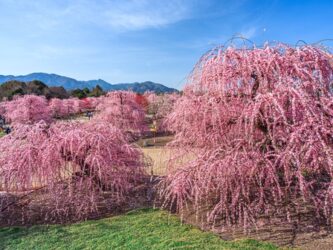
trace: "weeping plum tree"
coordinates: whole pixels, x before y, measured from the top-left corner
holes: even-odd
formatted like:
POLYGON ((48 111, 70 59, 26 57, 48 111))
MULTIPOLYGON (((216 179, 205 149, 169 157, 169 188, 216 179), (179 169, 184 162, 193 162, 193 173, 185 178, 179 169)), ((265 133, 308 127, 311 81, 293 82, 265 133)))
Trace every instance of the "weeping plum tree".
POLYGON ((139 94, 137 93, 135 97, 135 101, 146 111, 148 107, 148 101, 145 96, 146 95, 139 94))
POLYGON ((8 101, 6 105, 6 111, 5 116, 7 120, 14 124, 30 124, 38 122, 42 120, 46 122, 51 122, 51 113, 46 98, 44 97, 32 95, 27 95, 14 98, 12 101, 8 101))
POLYGON ((61 99, 56 98, 52 98, 49 102, 49 108, 51 112, 52 116, 52 117, 57 118, 65 117, 68 116, 68 109, 65 104, 65 102, 61 99))
POLYGON ((65 99, 63 100, 63 104, 66 110, 66 113, 69 115, 73 115, 78 114, 83 111, 81 111, 80 99, 76 98, 68 98, 70 99, 65 99))
POLYGON ((95 116, 97 120, 102 120, 108 122, 118 128, 125 132, 139 134, 144 131, 145 127, 145 113, 143 108, 136 100, 136 94, 132 92, 128 91, 116 91, 108 93, 105 97, 101 97, 100 103, 97 107, 97 111, 99 111, 99 114, 95 116))
POLYGON ((78 99, 79 101, 80 112, 84 112, 88 111, 95 110, 99 103, 101 99, 100 97, 89 97, 82 99, 78 99))
POLYGON ((99 99, 97 98, 86 98, 81 100, 77 98, 62 99, 54 98, 49 101, 49 108, 51 111, 52 116, 55 118, 64 118, 69 116, 78 114, 85 111, 90 110, 96 109, 97 103, 98 105, 99 99))
POLYGON ((182 97, 176 102, 174 111, 168 116, 169 129, 176 133, 175 140, 169 146, 182 150, 181 156, 189 158, 185 165, 180 165, 177 157, 170 160, 169 173, 163 184, 161 192, 165 201, 164 205, 175 207, 181 214, 189 208, 199 213, 205 211, 209 223, 237 224, 246 227, 254 224, 260 215, 275 213, 281 213, 289 219, 292 212, 296 212, 305 206, 314 207, 318 218, 325 219, 328 224, 332 214, 333 196, 333 73, 332 57, 324 50, 311 46, 293 48, 285 45, 278 45, 261 48, 243 49, 219 47, 204 55, 195 67, 189 78, 182 97))
POLYGON ((147 100, 148 104, 147 105, 147 110, 148 114, 152 115, 153 119, 158 121, 159 124, 158 129, 162 131, 167 130, 167 127, 165 123, 165 119, 172 111, 175 103, 180 96, 179 94, 175 93, 167 93, 159 95, 157 95, 153 92, 146 92, 144 95, 147 100))
POLYGON ((20 125, 9 135, 1 139, 0 148, 0 189, 15 194, 43 188, 45 201, 41 203, 43 207, 43 214, 45 220, 65 221, 69 219, 82 219, 87 217, 90 213, 98 211, 98 203, 102 197, 103 193, 107 192, 112 204, 119 204, 127 200, 133 187, 142 180, 144 173, 143 157, 140 151, 133 146, 128 144, 120 130, 107 123, 77 123, 54 123, 50 125, 43 122, 32 125, 20 125))
POLYGON ((100 102, 101 98, 100 98, 101 96, 97 97, 88 97, 88 99, 90 102, 90 108, 91 110, 95 110, 100 102))
POLYGON ((152 115, 155 116, 158 110, 158 102, 159 98, 157 94, 155 92, 151 91, 146 91, 143 96, 144 96, 148 103, 147 108, 147 112, 152 115))
POLYGON ((8 102, 6 101, 2 101, 4 102, 0 102, 0 116, 5 116, 6 110, 6 106, 8 102))
POLYGON ((153 114, 156 119, 162 119, 166 117, 172 111, 174 104, 180 96, 179 94, 175 93, 167 93, 159 95, 157 95, 154 93, 146 93, 148 102, 148 112, 152 114, 153 114))
POLYGON ((80 99, 80 104, 79 102, 80 108, 80 110, 83 112, 85 112, 91 109, 92 109, 91 102, 90 98, 83 98, 85 99, 80 99))
POLYGON ((168 93, 161 95, 157 104, 158 107, 156 115, 157 119, 163 119, 167 117, 172 111, 175 103, 177 101, 180 96, 179 94, 175 93, 168 93))

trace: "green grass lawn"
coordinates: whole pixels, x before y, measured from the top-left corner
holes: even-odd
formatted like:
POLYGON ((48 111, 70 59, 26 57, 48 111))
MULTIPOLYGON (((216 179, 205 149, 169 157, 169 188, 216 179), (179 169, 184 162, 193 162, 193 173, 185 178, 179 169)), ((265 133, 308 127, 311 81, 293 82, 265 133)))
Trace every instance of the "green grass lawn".
POLYGON ((18 227, 13 227, 0 229, 0 249, 132 249, 225 249, 246 249, 250 250, 259 249, 278 249, 273 245, 252 240, 224 241, 218 237, 211 233, 205 232, 188 225, 181 224, 178 218, 163 211, 150 209, 145 209, 132 212, 125 215, 98 220, 63 226, 59 225, 43 226, 36 226, 28 228, 18 227))

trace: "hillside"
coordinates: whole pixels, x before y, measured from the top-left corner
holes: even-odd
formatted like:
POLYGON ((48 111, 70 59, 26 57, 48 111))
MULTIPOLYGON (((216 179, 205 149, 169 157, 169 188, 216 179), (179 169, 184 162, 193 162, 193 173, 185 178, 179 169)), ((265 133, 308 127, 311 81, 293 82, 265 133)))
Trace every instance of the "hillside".
POLYGON ((61 86, 68 90, 88 88, 91 89, 99 85, 102 89, 106 91, 123 90, 132 90, 138 93, 143 93, 147 91, 153 91, 157 93, 166 93, 178 91, 176 89, 170 88, 160 84, 149 81, 144 82, 140 83, 136 82, 135 83, 131 83, 111 84, 101 79, 96 80, 82 81, 77 80, 73 78, 68 77, 55 74, 41 73, 32 73, 32 74, 16 76, 10 75, 0 75, 0 84, 9 81, 13 81, 30 82, 34 80, 40 81, 46 84, 51 87, 54 86, 61 86))

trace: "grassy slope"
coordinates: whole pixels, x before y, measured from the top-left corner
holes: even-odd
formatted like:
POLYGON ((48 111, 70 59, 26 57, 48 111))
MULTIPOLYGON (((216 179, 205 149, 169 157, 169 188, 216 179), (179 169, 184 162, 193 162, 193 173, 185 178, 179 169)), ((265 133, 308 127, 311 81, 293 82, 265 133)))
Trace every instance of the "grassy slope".
POLYGON ((15 227, 0 229, 0 249, 129 249, 133 250, 138 249, 243 249, 278 249, 272 245, 251 240, 231 241, 223 241, 213 234, 201 231, 189 225, 182 225, 177 218, 163 211, 148 209, 133 212, 120 216, 94 221, 89 221, 81 223, 64 226, 57 225, 47 226, 36 226, 28 228, 15 227))

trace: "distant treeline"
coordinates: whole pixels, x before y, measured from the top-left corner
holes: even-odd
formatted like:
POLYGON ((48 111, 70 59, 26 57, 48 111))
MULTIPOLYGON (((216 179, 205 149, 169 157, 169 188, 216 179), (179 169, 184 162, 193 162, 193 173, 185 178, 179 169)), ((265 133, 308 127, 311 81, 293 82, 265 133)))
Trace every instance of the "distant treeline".
POLYGON ((28 94, 43 95, 48 99, 55 98, 65 99, 71 97, 76 97, 81 99, 88 97, 98 97, 106 93, 102 89, 98 84, 94 89, 90 90, 88 88, 71 90, 72 91, 66 91, 64 87, 49 87, 44 83, 40 81, 36 80, 28 82, 23 82, 13 80, 15 81, 9 81, 4 83, 0 85, 0 100, 7 99, 11 100, 15 95, 24 95, 28 94))

